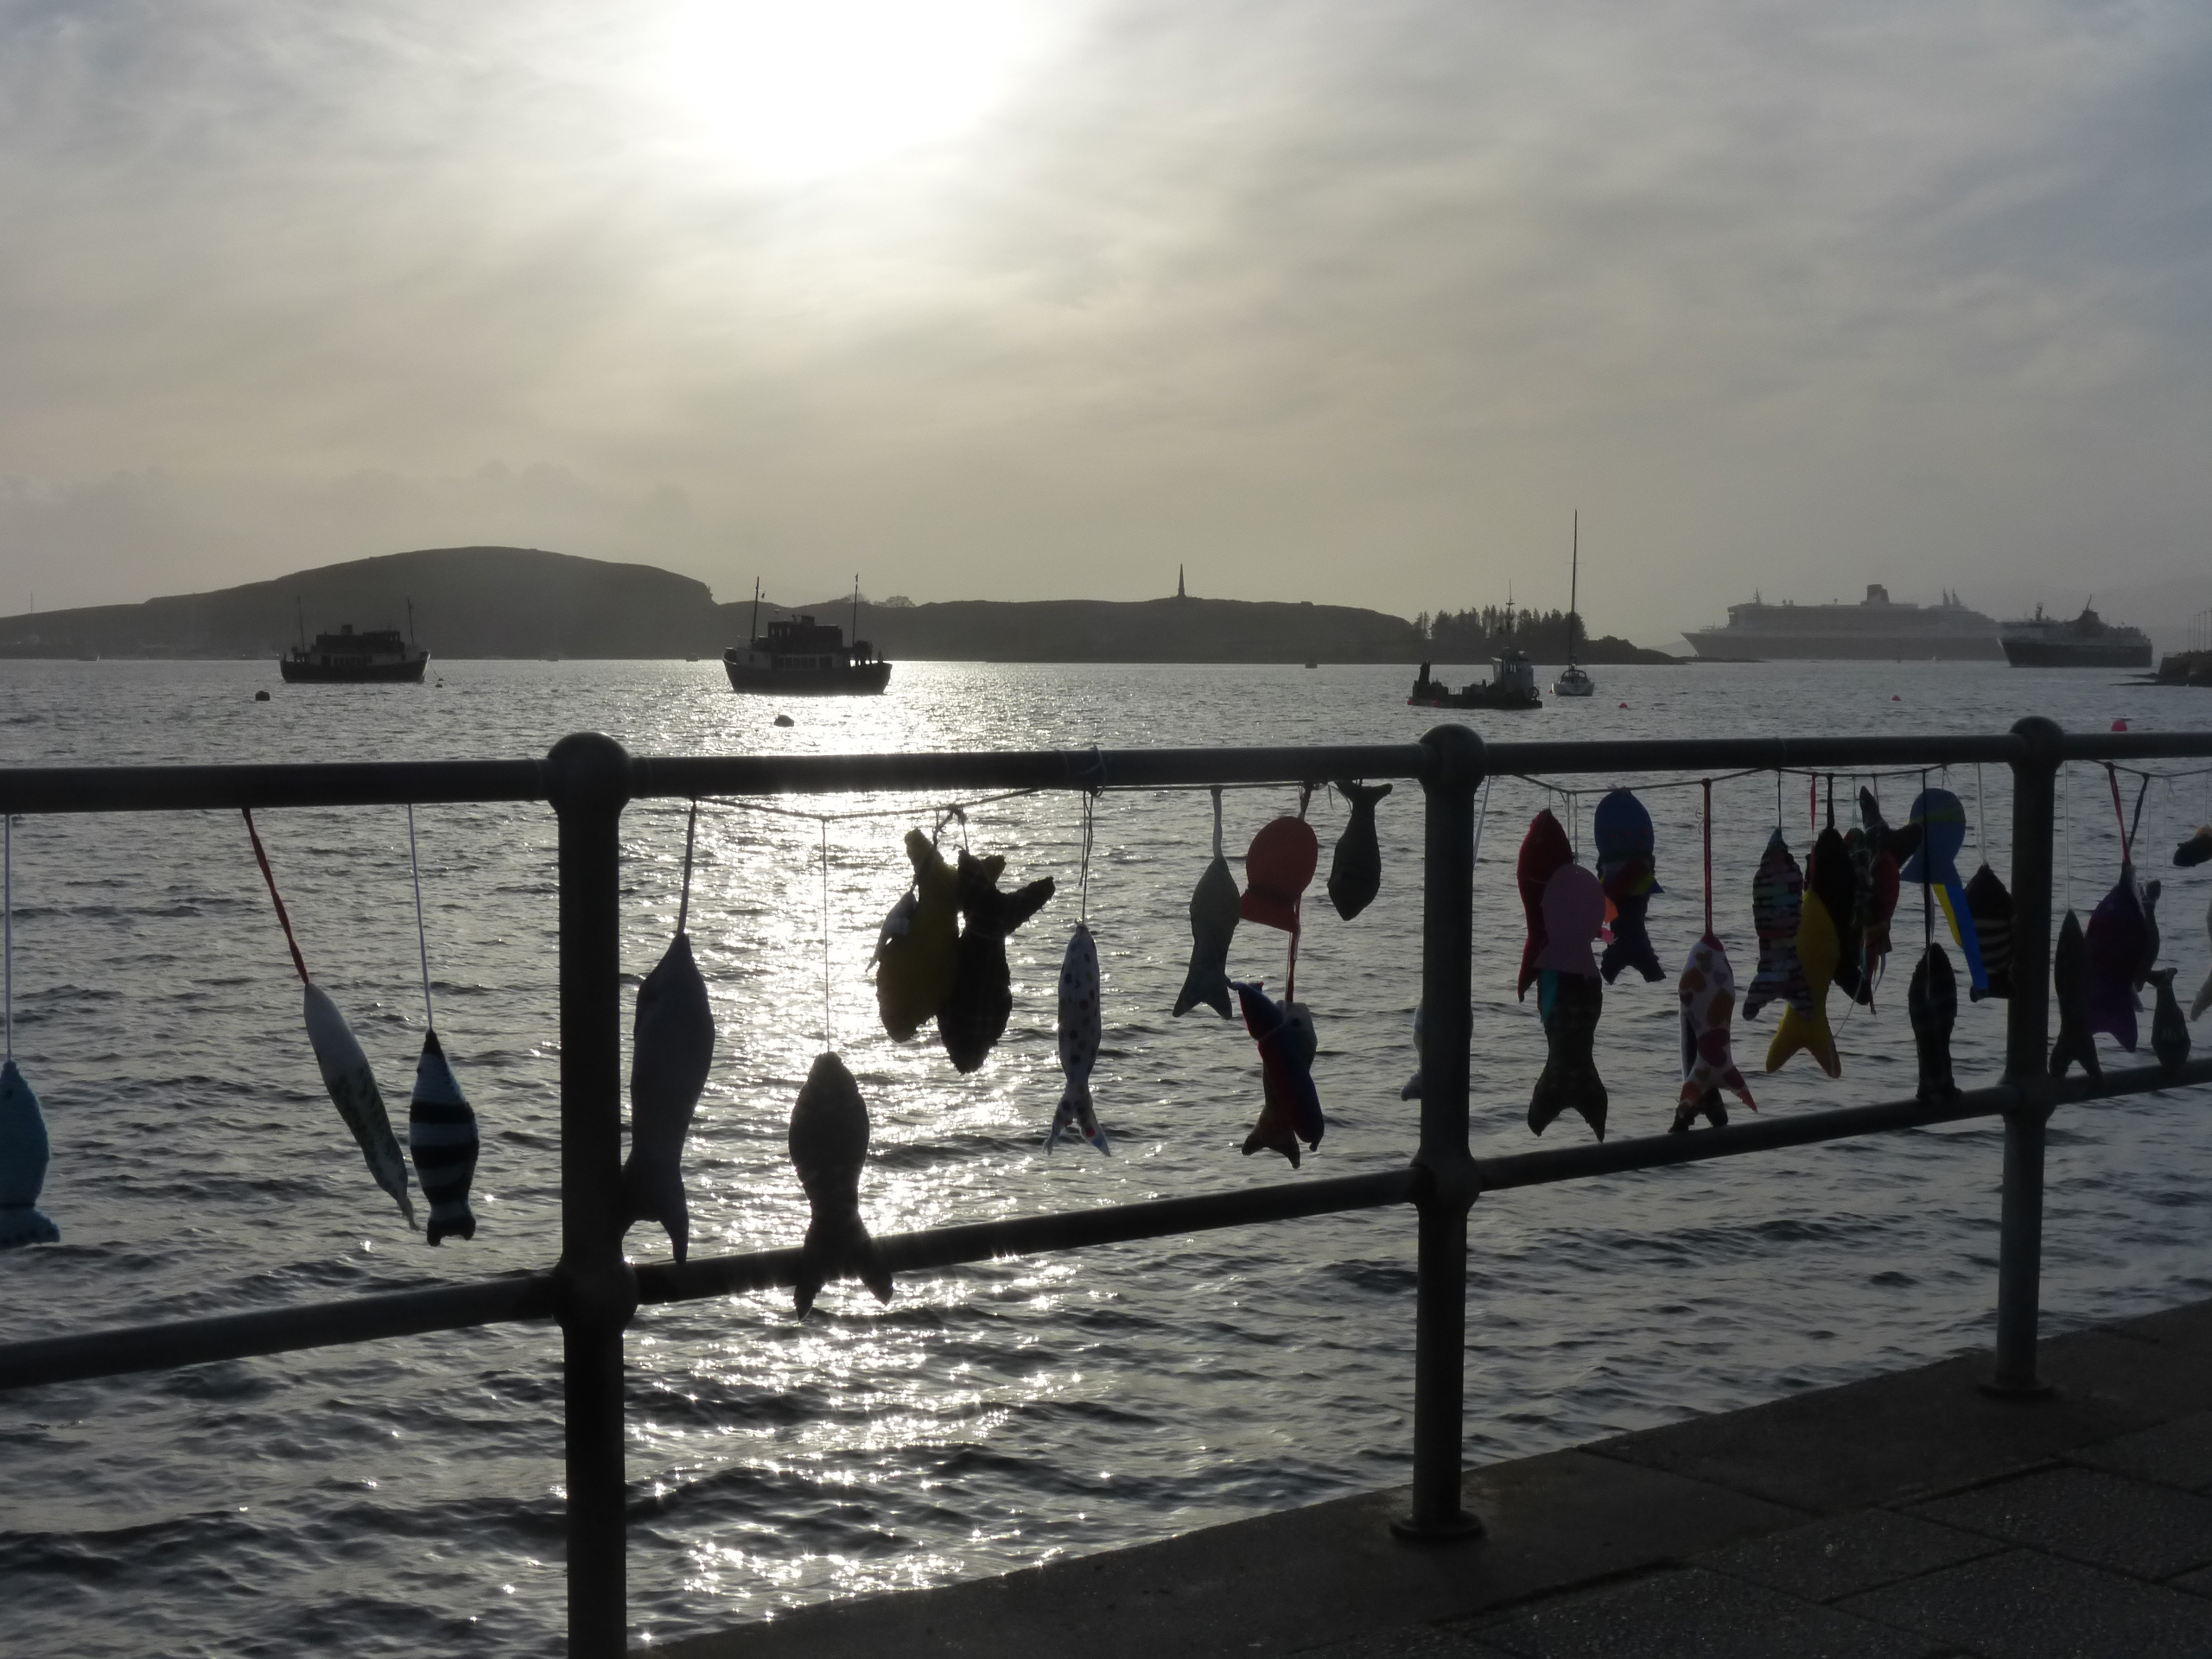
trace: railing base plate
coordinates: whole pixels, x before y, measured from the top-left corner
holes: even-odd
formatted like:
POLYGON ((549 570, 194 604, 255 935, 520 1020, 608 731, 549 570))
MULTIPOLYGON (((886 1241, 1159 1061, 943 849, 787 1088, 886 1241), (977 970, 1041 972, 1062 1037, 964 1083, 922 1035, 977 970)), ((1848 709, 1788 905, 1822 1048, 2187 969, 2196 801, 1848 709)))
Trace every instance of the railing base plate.
POLYGON ((1978 1385, 1980 1391, 1992 1397, 2020 1400, 2036 1399, 2049 1396, 2056 1391, 2053 1384, 2048 1381, 2037 1378, 2021 1382, 2008 1382, 1993 1376, 1980 1382, 1978 1385))
POLYGON ((1414 1543, 1447 1543, 1482 1537, 1486 1534, 1483 1522, 1473 1512, 1463 1510, 1439 1522, 1421 1521, 1409 1515, 1392 1517, 1389 1524, 1392 1535, 1400 1541, 1414 1543))

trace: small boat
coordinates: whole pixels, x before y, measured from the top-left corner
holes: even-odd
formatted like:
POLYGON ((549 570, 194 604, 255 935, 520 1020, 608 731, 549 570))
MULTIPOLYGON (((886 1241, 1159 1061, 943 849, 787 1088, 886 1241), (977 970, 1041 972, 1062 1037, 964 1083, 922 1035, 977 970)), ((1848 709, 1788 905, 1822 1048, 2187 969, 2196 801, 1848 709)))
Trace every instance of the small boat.
MULTIPOLYGON (((756 578, 752 639, 747 647, 730 646, 722 657, 734 691, 774 695, 827 696, 879 694, 886 689, 893 664, 878 658, 870 642, 856 639, 848 645, 843 631, 806 614, 770 623, 765 634, 757 631, 760 585, 756 578)), ((854 631, 857 631, 858 582, 856 577, 853 604, 854 631)))
POLYGON ((1533 664, 1526 654, 1510 645, 1493 659, 1493 677, 1490 681, 1473 683, 1454 692, 1446 684, 1430 678, 1430 664, 1424 663, 1408 701, 1408 706, 1444 709, 1535 709, 1543 706, 1537 691, 1533 664))
POLYGON ((279 660, 282 677, 288 683, 421 683, 430 653, 411 649, 413 631, 411 601, 408 605, 409 629, 405 638, 395 628, 357 632, 351 624, 343 625, 336 633, 319 633, 311 646, 304 641, 303 607, 301 613, 302 640, 279 660))
POLYGON ((2064 668, 2149 668, 2153 650, 2148 635, 2139 628, 2107 624, 2087 604, 2078 617, 2068 622, 2046 616, 2040 604, 2031 618, 2006 621, 1999 631, 1999 642, 2008 663, 2013 666, 2064 668))
POLYGON ((1579 597, 1579 510, 1574 513, 1572 548, 1570 606, 1567 616, 1567 665, 1552 685, 1554 696, 1586 699, 1595 690, 1593 679, 1575 663, 1575 632, 1579 619, 1577 610, 1579 597))

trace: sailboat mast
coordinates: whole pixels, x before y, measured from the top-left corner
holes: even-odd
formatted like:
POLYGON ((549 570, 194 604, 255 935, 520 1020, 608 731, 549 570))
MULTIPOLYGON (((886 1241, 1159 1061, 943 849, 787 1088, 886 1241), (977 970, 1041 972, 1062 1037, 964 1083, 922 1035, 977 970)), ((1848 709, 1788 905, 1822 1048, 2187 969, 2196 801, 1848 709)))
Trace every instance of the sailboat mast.
POLYGON ((848 645, 857 643, 857 607, 860 597, 860 576, 855 573, 851 613, 851 626, 848 640, 848 645))
POLYGON ((1567 620, 1567 637, 1569 667, 1574 666, 1575 632, 1579 599, 1579 508, 1573 512, 1572 538, 1570 607, 1567 620))
POLYGON ((758 610, 760 595, 760 579, 756 575, 755 593, 753 597, 751 621, 747 643, 748 650, 758 642, 758 610))

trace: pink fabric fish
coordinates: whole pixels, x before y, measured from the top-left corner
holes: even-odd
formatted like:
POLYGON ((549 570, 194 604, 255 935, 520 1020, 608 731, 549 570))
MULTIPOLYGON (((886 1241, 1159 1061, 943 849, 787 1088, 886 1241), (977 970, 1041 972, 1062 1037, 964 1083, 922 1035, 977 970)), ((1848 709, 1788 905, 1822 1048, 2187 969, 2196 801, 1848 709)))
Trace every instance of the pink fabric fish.
POLYGON ((1546 938, 1543 903, 1546 887, 1554 874, 1573 861, 1573 854, 1564 830, 1551 810, 1545 808, 1532 821, 1517 855, 1516 879, 1526 917, 1528 932, 1516 983, 1516 994, 1523 998, 1538 974, 1537 957, 1544 947, 1546 938))
POLYGON ((1716 1096, 1726 1087, 1755 1111, 1756 1103, 1731 1051, 1731 1026, 1735 1001, 1735 979, 1720 939, 1707 932, 1691 948, 1678 984, 1684 1079, 1678 1100, 1675 1129, 1686 1129, 1700 1110, 1719 1125, 1726 1124, 1726 1115, 1716 1096))

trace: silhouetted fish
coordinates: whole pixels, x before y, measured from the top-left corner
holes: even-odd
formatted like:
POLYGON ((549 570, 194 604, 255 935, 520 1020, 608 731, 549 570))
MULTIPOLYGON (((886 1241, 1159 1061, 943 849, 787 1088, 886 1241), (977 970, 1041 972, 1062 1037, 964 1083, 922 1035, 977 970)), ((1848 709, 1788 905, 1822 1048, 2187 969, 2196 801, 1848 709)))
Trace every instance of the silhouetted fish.
POLYGON ((1535 816, 1520 849, 1516 864, 1516 882, 1524 909, 1527 935, 1516 982, 1516 995, 1524 998, 1538 971, 1535 960, 1545 945, 1544 893, 1554 873, 1573 861, 1573 853, 1562 827, 1548 807, 1535 816))
POLYGON ((1233 1006, 1226 973, 1227 956, 1241 915, 1242 894, 1223 850, 1220 798, 1215 794, 1212 857, 1192 893, 1188 911, 1192 947, 1186 976, 1172 1012, 1178 1017, 1203 1001, 1225 1019, 1233 1017, 1233 1006))
POLYGON ((476 1117, 447 1059, 434 1029, 426 1033, 410 1105, 409 1147, 429 1212, 426 1225, 427 1242, 435 1246, 448 1236, 473 1240, 477 1223, 467 1200, 479 1156, 480 1138, 476 1117))
POLYGON ((880 931, 874 958, 880 1017, 887 1033, 896 1041, 906 1041, 938 1014, 951 990, 957 969, 958 928, 956 877, 928 836, 918 830, 909 830, 903 843, 914 873, 914 886, 888 915, 880 931))
POLYGON ((1605 895, 1614 907, 1612 938, 1603 953, 1600 969, 1606 982, 1613 982, 1623 969, 1633 966, 1648 982, 1664 976, 1648 935, 1647 913, 1651 896, 1662 891, 1656 880, 1655 831, 1649 814, 1632 791, 1616 788, 1602 798, 1592 817, 1597 873, 1605 895))
POLYGON ((978 861, 963 849, 958 856, 958 906, 965 924, 959 938, 953 988, 938 1014, 939 1040, 959 1072, 977 1071, 1005 1030, 1012 1008, 1010 973, 1005 950, 1006 938, 1032 917, 1054 894, 1053 879, 1046 876, 1009 894, 1001 893, 996 885, 1005 868, 1004 858, 995 855, 978 861))
POLYGON ((1601 1141, 1605 1135, 1609 1096, 1594 1063, 1594 1033, 1603 1008, 1603 984, 1598 976, 1547 969, 1540 970, 1539 1014, 1547 1040, 1547 1060, 1532 1091, 1527 1122, 1533 1133, 1540 1135, 1564 1111, 1572 1109, 1583 1117, 1601 1141))
POLYGON ((630 1086, 632 1130, 630 1154, 622 1171, 626 1227, 640 1220, 658 1220, 668 1233, 677 1263, 686 1260, 689 1234, 688 1202, 681 1167, 684 1142, 710 1068, 716 1035, 706 987, 694 959, 688 933, 678 933, 640 987, 635 1009, 630 1086))
POLYGON ((1079 921, 1065 952, 1059 978, 1057 1031, 1059 1060, 1067 1081, 1046 1138, 1046 1150, 1051 1152, 1064 1134, 1077 1134, 1104 1154, 1111 1151, 1109 1140, 1096 1117, 1089 1082, 1103 1041, 1100 968, 1095 941, 1087 925, 1079 921))
POLYGON ((1958 1008, 1955 981, 1944 948, 1930 941, 1913 971, 1907 994, 1908 1015, 1915 1042, 1918 1065, 1917 1099, 1929 1103, 1956 1097, 1960 1091, 1955 1081, 1949 1046, 1958 1008))
POLYGON ((2101 1078, 2101 1065, 2094 1048, 2085 995, 2087 942, 2077 916, 2069 908, 2059 929, 2054 951, 2052 976, 2060 1028, 2051 1052, 2049 1068, 2052 1077, 2063 1078, 2071 1065, 2079 1064, 2090 1080, 2101 1078))
POLYGON ((1319 1146, 1325 1123, 1311 1074, 1313 1041, 1310 1020, 1300 1027, 1291 1017, 1292 1004, 1278 1006, 1267 997, 1259 984, 1234 981, 1247 1029, 1257 1046, 1262 1068, 1263 1106, 1261 1116, 1242 1147, 1246 1156, 1263 1147, 1280 1152, 1297 1168, 1300 1160, 1300 1141, 1302 1138, 1309 1149, 1319 1146))
POLYGON ((2212 825, 2202 826, 2191 836, 2178 844, 2172 861, 2177 867, 2190 868, 2212 859, 2212 825))
POLYGON ((817 1058, 795 1103, 788 1132, 788 1152, 810 1203, 811 1214, 794 1287, 797 1313, 806 1315, 825 1282, 847 1274, 859 1277, 881 1302, 891 1300, 894 1283, 858 1211, 858 1189, 870 1135, 868 1115, 855 1080, 836 1053, 826 1052, 817 1058))
POLYGON ((1376 804, 1393 791, 1389 783, 1371 787, 1351 782, 1338 782, 1334 787, 1351 803, 1350 817, 1335 849, 1325 890, 1341 918, 1352 920, 1371 903, 1380 888, 1381 862, 1375 814, 1376 804))
POLYGON ((2188 1059, 2191 1046, 2190 1034, 2172 990, 2177 969, 2154 969, 2149 976, 2155 997, 2152 1031, 2152 1047, 2157 1058, 2168 1072, 2177 1072, 2188 1059))
POLYGON ((2139 890, 2132 867, 2123 864, 2120 879, 2094 907, 2086 931, 2084 1000, 2090 1032, 2109 1033, 2129 1052, 2138 1047, 2139 1028, 2133 985, 2146 936, 2139 890))
POLYGON ((50 1157, 50 1141, 39 1101, 12 1058, 0 1064, 0 1249, 60 1241, 56 1224, 37 1208, 50 1157))

